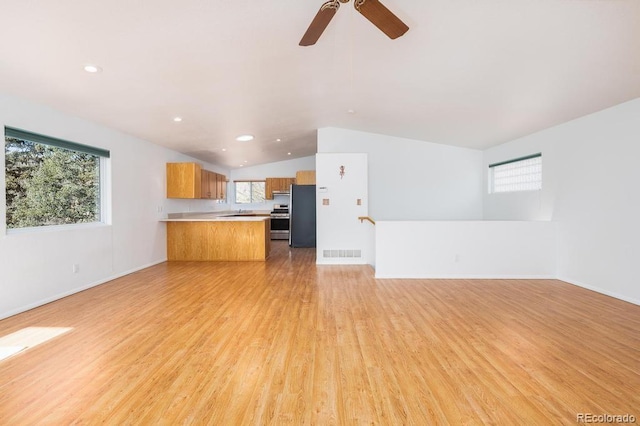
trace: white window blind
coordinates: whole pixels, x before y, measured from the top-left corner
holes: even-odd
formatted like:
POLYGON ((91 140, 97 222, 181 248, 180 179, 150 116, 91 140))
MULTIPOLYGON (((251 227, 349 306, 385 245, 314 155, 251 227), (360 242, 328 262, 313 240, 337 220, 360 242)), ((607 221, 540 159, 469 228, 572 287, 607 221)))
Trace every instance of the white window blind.
POLYGON ((493 164, 489 165, 490 170, 489 189, 489 193, 496 193, 526 191, 539 190, 542 188, 542 155, 539 153, 533 155, 493 164))

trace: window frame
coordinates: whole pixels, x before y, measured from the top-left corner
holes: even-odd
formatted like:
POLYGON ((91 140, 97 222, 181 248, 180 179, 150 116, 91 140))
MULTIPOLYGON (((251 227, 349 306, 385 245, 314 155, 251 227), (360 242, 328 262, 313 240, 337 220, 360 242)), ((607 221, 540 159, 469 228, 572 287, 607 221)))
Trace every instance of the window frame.
MULTIPOLYGON (((5 145, 7 138, 12 138, 91 155, 98 157, 98 200, 97 204, 99 211, 98 220, 87 222, 82 222, 54 225, 45 225, 11 228, 7 222, 6 210, 10 207, 6 205, 2 224, 6 234, 13 234, 48 231, 53 230, 82 228, 111 225, 111 155, 109 150, 56 138, 8 126, 4 126, 4 135, 5 145)), ((4 166, 4 178, 6 182, 6 156, 4 166)), ((4 195, 6 203, 6 186, 4 195)))
POLYGON ((237 204, 251 204, 266 203, 266 179, 245 179, 243 180, 234 180, 234 202, 237 204), (250 202, 238 202, 238 189, 237 183, 250 183, 250 202), (254 183, 262 183, 265 187, 265 196, 263 200, 255 201, 253 198, 254 193, 253 186, 254 183))
POLYGON ((512 159, 493 163, 488 165, 488 194, 501 194, 525 192, 540 191, 542 188, 542 152, 537 153, 512 159), (534 159, 540 158, 539 186, 535 188, 530 188, 507 190, 496 191, 495 178, 495 172, 498 167, 521 162, 534 159))

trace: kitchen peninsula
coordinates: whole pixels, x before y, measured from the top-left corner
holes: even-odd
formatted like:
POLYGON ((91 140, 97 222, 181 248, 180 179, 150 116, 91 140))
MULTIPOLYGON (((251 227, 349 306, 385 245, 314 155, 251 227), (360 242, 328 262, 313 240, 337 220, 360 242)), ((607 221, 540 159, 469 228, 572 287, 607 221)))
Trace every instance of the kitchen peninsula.
POLYGON ((167 260, 172 261, 264 261, 269 256, 270 244, 270 218, 257 212, 220 212, 218 213, 190 213, 169 215, 169 218, 161 220, 167 223, 167 260))

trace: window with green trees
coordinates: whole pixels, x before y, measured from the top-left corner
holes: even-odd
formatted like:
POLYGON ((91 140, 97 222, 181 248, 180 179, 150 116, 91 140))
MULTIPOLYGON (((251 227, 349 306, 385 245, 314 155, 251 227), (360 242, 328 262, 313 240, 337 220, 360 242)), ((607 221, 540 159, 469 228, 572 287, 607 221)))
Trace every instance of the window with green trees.
POLYGON ((6 224, 8 229, 103 222, 105 217, 105 207, 103 185, 103 176, 109 151, 7 127, 5 133, 6 224))

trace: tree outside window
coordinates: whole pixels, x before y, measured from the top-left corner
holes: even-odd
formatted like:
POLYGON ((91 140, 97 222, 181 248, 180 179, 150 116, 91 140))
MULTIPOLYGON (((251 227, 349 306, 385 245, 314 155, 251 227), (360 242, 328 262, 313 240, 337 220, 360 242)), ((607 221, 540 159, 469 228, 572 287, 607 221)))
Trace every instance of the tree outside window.
POLYGON ((7 229, 100 222, 102 218, 101 185, 101 156, 18 138, 5 136, 6 215, 7 229))
POLYGON ((265 181, 236 181, 235 184, 235 202, 239 204, 258 203, 265 201, 265 181))

